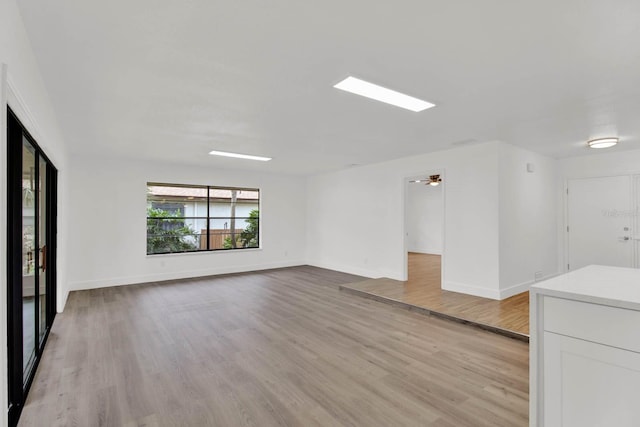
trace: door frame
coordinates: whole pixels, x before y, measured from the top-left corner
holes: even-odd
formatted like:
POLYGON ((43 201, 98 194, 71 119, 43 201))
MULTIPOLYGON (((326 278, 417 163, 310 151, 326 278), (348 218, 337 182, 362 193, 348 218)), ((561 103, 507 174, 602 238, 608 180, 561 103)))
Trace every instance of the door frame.
MULTIPOLYGON (((7 106, 6 115, 7 125, 6 129, 7 137, 6 141, 7 159, 11 159, 7 164, 7 252, 6 256, 7 276, 7 346, 8 418, 9 426, 16 426, 48 338, 56 313, 57 285, 56 281, 57 261, 57 170, 16 114, 7 106), (34 298, 34 320, 39 320, 34 324, 35 354, 35 360, 25 382, 23 368, 22 267, 22 217, 23 213, 22 192, 18 187, 22 180, 22 162, 23 136, 32 145, 36 153, 35 159, 36 177, 40 176, 40 158, 47 164, 45 186, 42 190, 46 192, 45 221, 46 245, 47 249, 46 258, 47 267, 45 271, 46 301, 47 306, 45 313, 46 318, 44 335, 40 342, 40 321, 39 298, 34 298)), ((40 200, 39 193, 35 195, 35 232, 40 233, 38 212, 40 200)), ((37 296, 39 292, 39 253, 36 257, 34 284, 37 296)))
MULTIPOLYGON (((572 271, 568 268, 569 260, 569 225, 569 196, 569 182, 574 180, 583 179, 591 179, 621 177, 628 177, 631 181, 629 199, 631 205, 636 207, 636 212, 640 203, 640 197, 638 194, 640 190, 640 171, 628 173, 612 174, 605 174, 565 177, 562 190, 563 210, 562 227, 561 231, 563 246, 562 257, 562 272, 565 273, 572 271)), ((634 268, 640 268, 640 241, 632 238, 632 256, 634 268)), ((636 230, 640 225, 640 219, 637 214, 632 221, 632 235, 638 235, 640 238, 640 233, 636 230)))
POLYGON ((409 180, 421 177, 439 174, 442 181, 440 184, 442 187, 442 241, 441 268, 441 279, 440 288, 445 281, 446 231, 446 179, 446 172, 444 168, 436 168, 424 172, 408 174, 402 178, 402 214, 403 221, 402 225, 403 247, 403 260, 402 281, 408 281, 408 243, 407 210, 408 196, 409 180))

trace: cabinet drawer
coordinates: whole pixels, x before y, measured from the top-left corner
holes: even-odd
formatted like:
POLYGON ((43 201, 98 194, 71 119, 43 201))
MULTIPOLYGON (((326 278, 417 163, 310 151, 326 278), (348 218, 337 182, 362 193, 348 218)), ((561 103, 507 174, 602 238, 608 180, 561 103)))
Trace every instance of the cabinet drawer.
POLYGON ((544 297, 544 330, 568 336, 626 349, 640 353, 640 312, 636 311, 589 303, 575 301, 552 297, 544 297))

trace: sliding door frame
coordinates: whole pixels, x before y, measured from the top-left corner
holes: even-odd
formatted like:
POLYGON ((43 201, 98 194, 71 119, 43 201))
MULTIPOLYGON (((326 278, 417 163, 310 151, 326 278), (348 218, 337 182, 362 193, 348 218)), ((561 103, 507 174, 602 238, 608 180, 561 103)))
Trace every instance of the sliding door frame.
POLYGON ((11 109, 7 107, 7 277, 7 331, 8 363, 8 416, 9 426, 16 426, 32 383, 56 313, 56 269, 57 178, 57 170, 11 109), (35 181, 40 183, 40 173, 45 175, 45 188, 36 187, 34 214, 35 225, 34 229, 36 246, 34 259, 35 263, 34 284, 34 322, 35 360, 25 381, 23 369, 23 276, 22 272, 23 218, 22 181, 23 155, 23 137, 31 144, 35 151, 35 181), (41 212, 45 212, 46 256, 45 264, 46 308, 45 332, 41 342, 40 338, 40 313, 39 309, 40 279, 40 222, 41 212), (45 206, 39 206, 41 200, 40 191, 46 191, 45 206), (40 159, 45 161, 46 166, 44 171, 40 171, 40 159))

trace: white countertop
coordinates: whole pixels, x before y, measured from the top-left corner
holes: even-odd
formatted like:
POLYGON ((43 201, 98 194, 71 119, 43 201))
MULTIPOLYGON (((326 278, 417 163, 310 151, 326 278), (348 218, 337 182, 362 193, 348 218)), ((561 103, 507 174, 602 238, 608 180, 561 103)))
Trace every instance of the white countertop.
POLYGON ((541 294, 582 301, 636 310, 640 310, 640 269, 592 265, 537 283, 531 287, 531 294, 541 294))

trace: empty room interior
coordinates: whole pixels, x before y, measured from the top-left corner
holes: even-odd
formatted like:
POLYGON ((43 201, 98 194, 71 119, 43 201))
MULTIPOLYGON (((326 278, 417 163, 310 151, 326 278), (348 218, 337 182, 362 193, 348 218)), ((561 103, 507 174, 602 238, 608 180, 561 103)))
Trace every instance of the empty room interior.
POLYGON ((626 0, 510 1, 305 2, 281 1, 104 2, 0 0, 0 190, 1 288, 0 400, 7 410, 0 426, 636 426, 640 425, 640 217, 640 3, 626 0))

